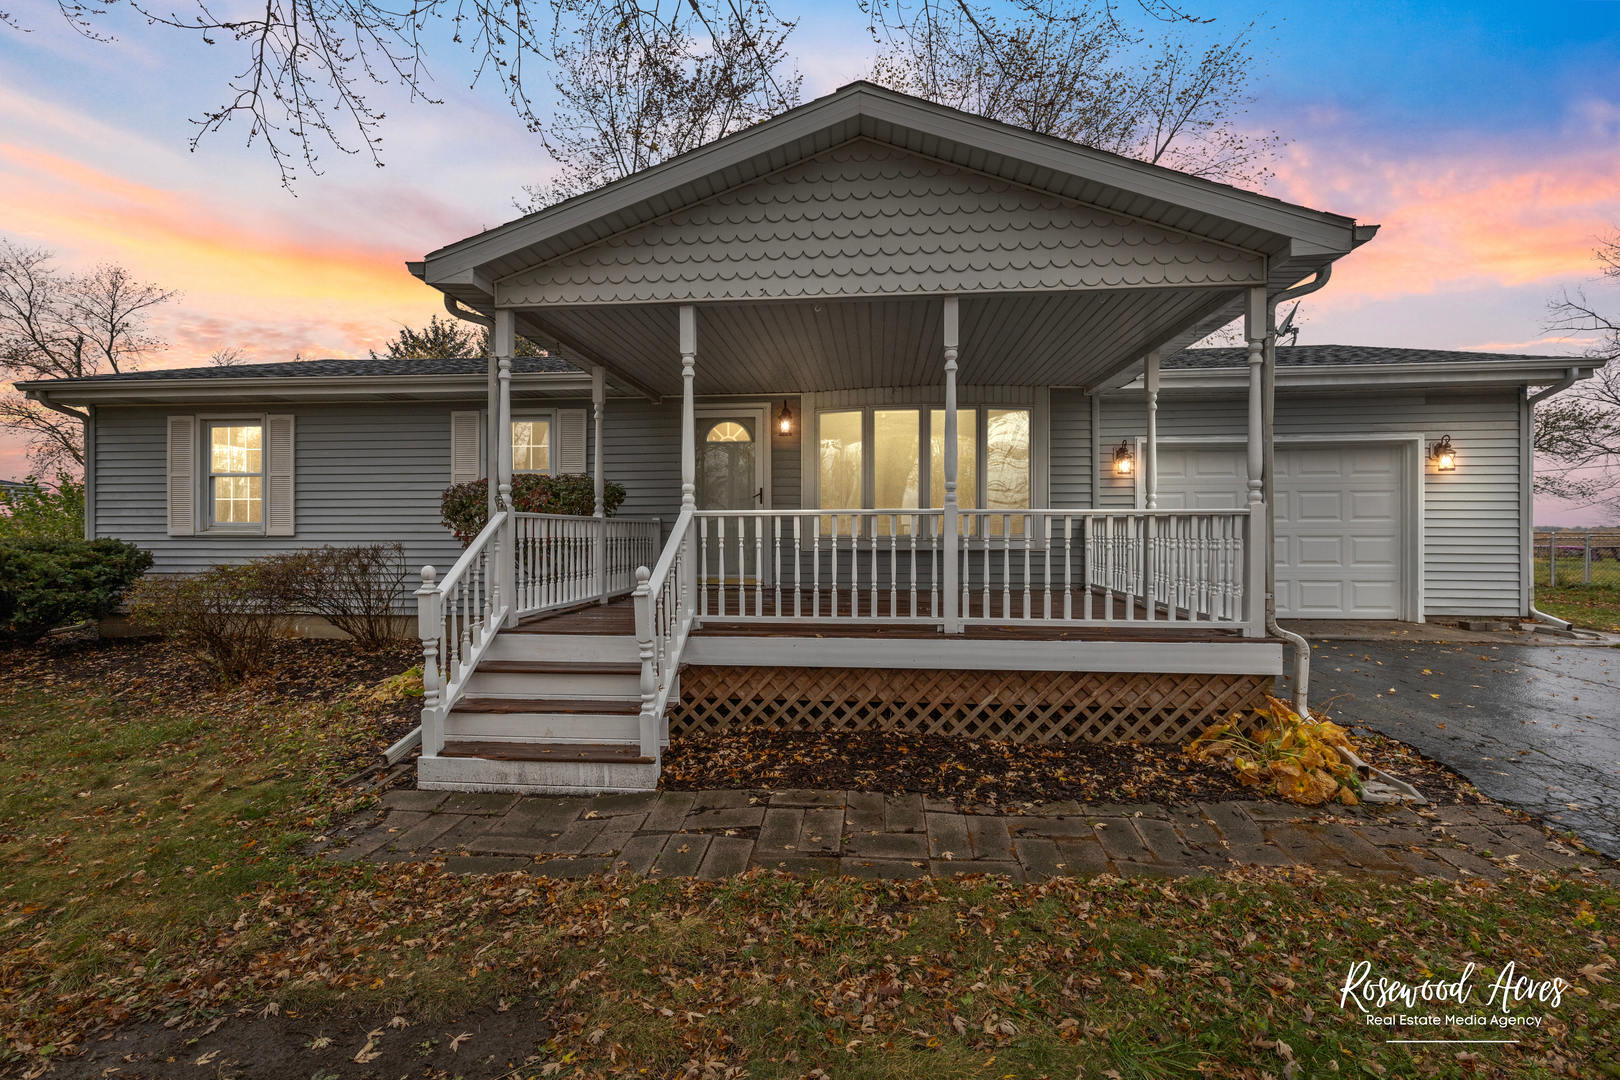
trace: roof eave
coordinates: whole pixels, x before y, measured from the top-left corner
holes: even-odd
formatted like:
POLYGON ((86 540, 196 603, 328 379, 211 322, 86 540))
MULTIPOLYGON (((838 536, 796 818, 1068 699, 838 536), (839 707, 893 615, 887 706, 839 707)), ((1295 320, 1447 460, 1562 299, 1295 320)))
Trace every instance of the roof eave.
MULTIPOLYGON (((1530 360, 1462 362, 1414 364, 1277 366, 1278 387, 1324 389, 1400 386, 1521 386, 1556 382, 1573 370, 1578 380, 1592 377, 1598 365, 1586 357, 1554 358, 1530 360)), ((1165 392, 1247 388, 1249 379, 1246 367, 1223 367, 1219 368, 1162 368, 1161 387, 1165 392)), ((1115 393, 1141 392, 1141 377, 1115 389, 1115 393)))
MULTIPOLYGON (((220 378, 216 377, 102 381, 91 379, 35 381, 15 384, 17 390, 64 404, 138 404, 177 401, 315 401, 391 398, 428 400, 446 398, 480 397, 487 393, 487 376, 480 374, 398 376, 353 376, 220 378)), ((513 388, 539 390, 549 393, 590 392, 591 376, 576 372, 529 372, 513 374, 513 388)))

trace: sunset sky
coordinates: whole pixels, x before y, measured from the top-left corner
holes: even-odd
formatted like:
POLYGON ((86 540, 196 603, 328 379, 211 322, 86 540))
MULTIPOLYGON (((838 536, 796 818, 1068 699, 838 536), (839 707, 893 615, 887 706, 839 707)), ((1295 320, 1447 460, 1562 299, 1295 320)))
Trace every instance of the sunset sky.
MULTIPOLYGON (((68 269, 108 259, 183 294, 155 326, 172 347, 154 364, 201 364, 218 348, 238 348, 255 360, 360 354, 440 309, 433 293, 406 275, 403 261, 512 216, 522 184, 544 180, 551 162, 492 85, 468 89, 468 63, 452 46, 436 54, 438 105, 382 94, 385 167, 327 150, 321 176, 303 176, 289 194, 261 148, 244 146, 245 129, 228 129, 189 151, 193 117, 221 99, 235 53, 125 18, 113 23, 118 43, 90 42, 66 27, 53 2, 6 3, 26 32, 0 29, 0 236, 52 249, 68 269)), ((1233 31, 1253 19, 1269 59, 1247 124, 1288 138, 1268 193, 1385 226, 1376 241, 1340 264, 1331 287, 1309 301, 1301 341, 1559 353, 1580 352, 1585 343, 1544 334, 1545 302, 1565 288, 1585 287, 1611 308, 1620 308, 1620 289, 1595 285, 1592 249, 1620 218, 1620 2, 1402 4, 1386 2, 1287 5, 1285 19, 1253 3, 1191 0, 1183 6, 1233 31)), ((809 98, 865 74, 872 51, 854 2, 783 6, 803 19, 793 41, 809 98)), ((16 443, 0 434, 0 477, 25 468, 16 443)), ((1577 523, 1589 512, 1546 504, 1537 508, 1542 522, 1577 523)))

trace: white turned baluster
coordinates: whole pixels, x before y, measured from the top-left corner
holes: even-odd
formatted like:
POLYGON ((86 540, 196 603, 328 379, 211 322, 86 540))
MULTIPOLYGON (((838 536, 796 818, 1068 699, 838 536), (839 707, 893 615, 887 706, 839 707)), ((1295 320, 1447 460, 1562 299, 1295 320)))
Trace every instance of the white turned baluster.
POLYGON ((763 573, 764 565, 763 556, 763 538, 766 519, 761 517, 751 518, 753 525, 755 552, 755 616, 763 616, 763 573))
POLYGON ((793 561, 794 583, 793 595, 794 613, 795 619, 802 615, 802 517, 794 516, 793 521, 793 561))
POLYGON ((920 526, 921 522, 919 515, 911 515, 908 538, 909 558, 909 601, 910 617, 914 618, 918 617, 917 562, 917 552, 916 548, 917 530, 920 526))
POLYGON ((812 537, 812 576, 813 582, 812 605, 812 618, 820 618, 820 542, 824 518, 818 515, 814 520, 814 526, 812 537))

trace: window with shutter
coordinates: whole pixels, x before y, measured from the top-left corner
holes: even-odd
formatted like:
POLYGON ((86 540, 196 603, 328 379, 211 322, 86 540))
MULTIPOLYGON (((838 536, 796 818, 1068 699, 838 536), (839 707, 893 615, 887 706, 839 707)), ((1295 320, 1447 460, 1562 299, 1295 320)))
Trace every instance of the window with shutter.
POLYGON ((196 529, 196 495, 197 489, 196 466, 197 442, 195 417, 188 415, 168 416, 166 465, 167 513, 167 531, 170 536, 192 536, 196 529))
POLYGON ((481 448, 482 414, 476 410, 451 412, 451 484, 459 484, 475 481, 483 475, 481 464, 481 448))
POLYGON ((264 515, 266 536, 293 536, 295 531, 294 512, 294 416, 283 414, 266 417, 266 449, 264 490, 265 504, 264 515))

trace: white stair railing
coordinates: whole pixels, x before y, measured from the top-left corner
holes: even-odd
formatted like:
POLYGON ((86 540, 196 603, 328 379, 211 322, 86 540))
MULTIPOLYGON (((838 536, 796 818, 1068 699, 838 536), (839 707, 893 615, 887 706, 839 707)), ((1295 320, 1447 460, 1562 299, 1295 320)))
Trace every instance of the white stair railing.
POLYGON ((522 512, 513 514, 515 538, 515 602, 518 618, 580 605, 629 593, 634 587, 634 568, 648 564, 657 556, 660 522, 654 518, 607 518, 522 512), (599 572, 597 559, 606 559, 605 574, 599 572))
POLYGON ((436 756, 443 746, 445 717, 464 692, 470 676, 504 622, 511 602, 500 594, 497 557, 500 538, 508 520, 507 511, 496 513, 441 580, 432 566, 422 568, 422 586, 417 590, 419 635, 424 650, 422 729, 422 756, 436 756))
POLYGON ((645 565, 636 570, 637 583, 633 595, 636 636, 641 667, 640 751, 643 757, 659 759, 664 733, 665 714, 672 694, 677 691, 681 656, 693 623, 693 511, 683 508, 655 566, 649 571, 645 565))

